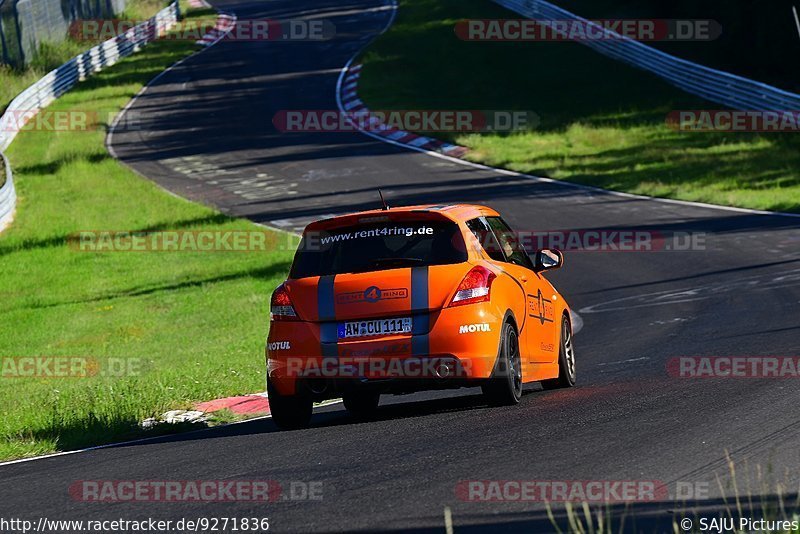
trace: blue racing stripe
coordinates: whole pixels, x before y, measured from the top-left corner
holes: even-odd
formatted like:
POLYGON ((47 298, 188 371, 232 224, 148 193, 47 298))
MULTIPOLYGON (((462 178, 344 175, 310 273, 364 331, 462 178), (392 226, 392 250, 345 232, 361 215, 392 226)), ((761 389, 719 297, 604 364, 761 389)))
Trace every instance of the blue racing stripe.
POLYGON ((335 296, 334 289, 335 275, 328 275, 320 277, 317 288, 318 312, 319 320, 321 324, 320 335, 322 357, 338 357, 338 331, 335 314, 335 296))
POLYGON ((425 356, 429 354, 429 342, 430 316, 428 311, 429 305, 429 270, 428 266, 412 268, 411 277, 411 307, 413 319, 412 328, 412 356, 425 356))
POLYGON ((317 288, 318 308, 319 321, 329 321, 335 319, 335 304, 334 287, 335 275, 320 276, 317 288))

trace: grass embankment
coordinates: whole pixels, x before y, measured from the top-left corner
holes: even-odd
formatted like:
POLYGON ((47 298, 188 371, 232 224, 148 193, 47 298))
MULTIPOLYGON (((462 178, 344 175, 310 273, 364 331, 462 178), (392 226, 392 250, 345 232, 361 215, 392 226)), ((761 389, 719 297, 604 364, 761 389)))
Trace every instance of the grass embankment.
MULTIPOLYGON (((131 364, 121 376, 96 375, 90 378, 16 378, 0 375, 0 460, 75 448, 142 435, 138 422, 170 409, 190 407, 193 401, 264 390, 264 340, 268 328, 269 294, 287 272, 292 252, 77 252, 66 241, 73 232, 89 230, 264 230, 246 221, 232 219, 210 209, 173 197, 111 158, 104 147, 105 127, 92 132, 28 131, 19 134, 8 152, 20 196, 14 225, 0 236, 0 359, 34 356, 96 358, 102 367, 113 358, 131 364)), ((191 41, 162 40, 80 84, 48 109, 96 111, 101 118, 122 108, 143 85, 164 69, 197 48, 191 41)), ((198 12, 194 19, 210 13, 198 12)))
MULTIPOLYGON (((80 40, 69 37, 63 41, 56 43, 45 42, 41 44, 36 55, 28 65, 23 68, 16 69, 0 64, 0 116, 14 98, 25 89, 36 82, 46 74, 77 55, 98 44, 100 40, 84 39, 80 40)), ((170 3, 164 0, 132 0, 127 5, 125 11, 115 17, 120 20, 129 20, 142 21, 150 18, 170 3)), ((6 178, 4 171, 0 176, 0 187, 4 184, 6 178)), ((0 171, 4 165, 0 160, 0 171)))
POLYGON ((668 128, 665 117, 671 110, 720 108, 674 88, 653 75, 609 59, 575 42, 468 42, 457 39, 453 28, 458 20, 470 18, 519 18, 487 0, 401 0, 396 24, 367 50, 358 93, 371 109, 437 109, 532 110, 542 119, 537 129, 515 134, 434 134, 440 138, 472 148, 468 159, 527 173, 633 193, 770 210, 800 212, 800 136, 790 133, 771 134, 683 132, 668 128))
MULTIPOLYGON (((0 112, 4 109, 15 96, 34 83, 48 72, 95 45, 100 44, 98 40, 68 38, 58 43, 43 42, 36 55, 25 68, 15 69, 0 64, 0 112)), ((124 11, 114 18, 121 20, 147 20, 170 3, 165 0, 131 0, 124 11)))

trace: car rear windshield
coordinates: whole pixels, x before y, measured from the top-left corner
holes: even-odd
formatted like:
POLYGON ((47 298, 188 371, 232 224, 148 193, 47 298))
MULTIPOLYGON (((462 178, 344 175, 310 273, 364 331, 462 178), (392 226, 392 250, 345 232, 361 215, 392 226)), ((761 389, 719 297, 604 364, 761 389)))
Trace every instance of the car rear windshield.
POLYGON ((460 263, 467 260, 466 248, 459 228, 454 222, 434 220, 404 221, 362 224, 320 232, 306 232, 295 257, 290 278, 299 278, 337 274, 365 272, 399 268, 460 263))

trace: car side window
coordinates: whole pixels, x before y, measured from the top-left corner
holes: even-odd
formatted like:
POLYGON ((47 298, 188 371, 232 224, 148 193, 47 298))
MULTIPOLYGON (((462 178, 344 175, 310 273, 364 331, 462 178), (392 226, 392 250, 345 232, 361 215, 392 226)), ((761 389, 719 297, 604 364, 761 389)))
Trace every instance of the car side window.
POLYGON ((527 252, 517 238, 515 234, 505 222, 500 217, 488 217, 486 220, 497 238, 508 262, 533 270, 534 266, 527 252))
POLYGON ((466 225, 472 232, 478 240, 481 246, 491 259, 502 262, 506 262, 507 260, 503 253, 502 248, 497 240, 495 235, 484 218, 480 217, 467 221, 466 225))

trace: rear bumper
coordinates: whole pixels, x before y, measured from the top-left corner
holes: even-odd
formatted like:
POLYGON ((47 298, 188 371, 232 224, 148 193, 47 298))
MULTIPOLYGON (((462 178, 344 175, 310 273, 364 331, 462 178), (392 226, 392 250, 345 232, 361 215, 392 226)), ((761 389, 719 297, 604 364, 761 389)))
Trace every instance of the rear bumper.
POLYGON ((336 339, 337 323, 317 323, 297 321, 278 321, 272 323, 267 344, 267 367, 270 380, 281 394, 290 395, 298 392, 298 384, 318 398, 332 397, 351 388, 376 388, 388 392, 405 392, 466 386, 491 376, 496 360, 503 315, 488 302, 440 310, 427 314, 414 316, 414 335, 398 335, 342 341, 336 339))

